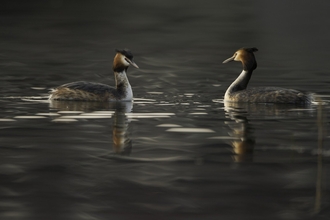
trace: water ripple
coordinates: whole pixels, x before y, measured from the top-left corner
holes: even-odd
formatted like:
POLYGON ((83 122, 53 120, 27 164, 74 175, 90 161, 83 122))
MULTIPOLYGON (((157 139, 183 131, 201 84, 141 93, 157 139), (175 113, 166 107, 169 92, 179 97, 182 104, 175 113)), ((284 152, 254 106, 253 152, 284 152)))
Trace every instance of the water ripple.
POLYGON ((167 129, 166 131, 171 132, 176 132, 191 133, 214 133, 215 131, 210 129, 204 128, 169 128, 171 129, 167 129))

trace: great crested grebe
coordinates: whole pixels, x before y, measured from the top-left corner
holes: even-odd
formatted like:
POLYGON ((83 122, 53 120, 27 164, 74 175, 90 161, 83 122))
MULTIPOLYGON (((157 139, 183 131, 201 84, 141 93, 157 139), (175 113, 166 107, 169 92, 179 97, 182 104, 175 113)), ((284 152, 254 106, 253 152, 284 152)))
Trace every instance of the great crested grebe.
POLYGON ((116 54, 114 58, 113 65, 113 71, 114 71, 116 87, 114 88, 104 84, 98 83, 88 82, 82 81, 74 82, 62 85, 54 89, 51 93, 49 99, 54 100, 61 100, 84 101, 131 101, 133 98, 133 94, 132 89, 127 77, 126 73, 129 66, 131 65, 137 68, 139 68, 133 60, 133 56, 130 50, 126 49, 120 50, 116 49, 116 54))
POLYGON ((254 54, 258 49, 254 47, 252 48, 242 48, 235 52, 233 56, 222 62, 227 63, 231 61, 241 61, 243 65, 243 70, 237 78, 229 87, 226 92, 224 97, 224 101, 231 102, 269 103, 298 104, 310 104, 314 99, 312 93, 306 93, 292 89, 289 89, 277 87, 264 87, 246 88, 252 75, 252 73, 257 67, 257 63, 254 54))

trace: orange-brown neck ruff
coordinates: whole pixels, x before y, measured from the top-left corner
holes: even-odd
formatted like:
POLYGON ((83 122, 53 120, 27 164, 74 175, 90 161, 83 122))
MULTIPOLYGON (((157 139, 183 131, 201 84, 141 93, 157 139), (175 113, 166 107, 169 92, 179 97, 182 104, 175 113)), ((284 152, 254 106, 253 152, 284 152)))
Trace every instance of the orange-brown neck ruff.
POLYGON ((234 60, 241 61, 243 66, 243 70, 248 71, 252 71, 256 69, 257 67, 257 63, 253 52, 258 50, 255 48, 243 48, 237 51, 238 56, 234 60))
POLYGON ((127 71, 128 66, 127 66, 123 63, 123 59, 125 59, 124 55, 120 54, 122 53, 117 53, 114 59, 113 66, 113 71, 116 72, 120 72, 127 71))

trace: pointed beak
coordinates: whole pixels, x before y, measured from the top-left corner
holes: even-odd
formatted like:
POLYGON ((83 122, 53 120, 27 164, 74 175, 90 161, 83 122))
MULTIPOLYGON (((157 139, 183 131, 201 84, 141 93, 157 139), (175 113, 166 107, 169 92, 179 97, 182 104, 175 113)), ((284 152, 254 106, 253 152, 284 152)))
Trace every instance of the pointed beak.
POLYGON ((135 68, 139 68, 137 64, 133 61, 127 58, 125 58, 126 61, 130 63, 130 65, 134 66, 135 68))
POLYGON ((223 63, 227 63, 233 61, 234 61, 235 57, 236 56, 233 56, 223 61, 223 63))
POLYGON ((130 64, 136 68, 139 68, 137 64, 135 62, 131 61, 130 64))

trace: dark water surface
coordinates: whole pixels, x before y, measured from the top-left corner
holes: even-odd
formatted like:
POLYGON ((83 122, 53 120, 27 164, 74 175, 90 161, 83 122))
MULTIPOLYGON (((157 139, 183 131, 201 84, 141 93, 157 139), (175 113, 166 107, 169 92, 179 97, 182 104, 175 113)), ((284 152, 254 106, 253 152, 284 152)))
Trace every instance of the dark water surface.
POLYGON ((0 219, 170 219, 330 219, 329 182, 329 123, 327 117, 329 110, 329 53, 330 26, 329 3, 294 1, 172 1, 66 1, 2 1, 0 11, 0 69, 1 73, 0 128, 0 219), (227 105, 222 101, 225 90, 240 72, 241 63, 222 65, 222 61, 230 56, 241 46, 257 47, 258 68, 253 75, 250 86, 280 86, 316 92, 324 99, 324 106, 299 106, 254 104, 246 105, 227 105), (111 67, 115 48, 130 48, 140 69, 130 68, 128 73, 135 97, 134 103, 48 102, 47 97, 50 88, 69 82, 83 80, 114 84, 111 67))

